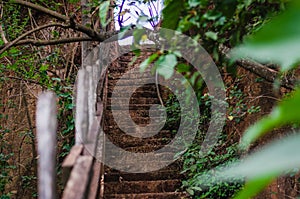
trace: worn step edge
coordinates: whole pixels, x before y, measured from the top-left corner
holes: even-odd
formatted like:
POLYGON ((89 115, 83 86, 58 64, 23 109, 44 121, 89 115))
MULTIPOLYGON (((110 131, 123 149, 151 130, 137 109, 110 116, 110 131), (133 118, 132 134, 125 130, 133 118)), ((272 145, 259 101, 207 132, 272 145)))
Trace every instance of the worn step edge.
POLYGON ((180 188, 181 184, 180 180, 175 179, 177 180, 168 180, 148 181, 133 181, 113 182, 108 182, 105 184, 104 193, 107 194, 121 193, 125 194, 140 193, 148 193, 169 192, 173 192, 180 188))
POLYGON ((149 193, 131 194, 108 194, 104 196, 104 199, 186 199, 190 198, 188 194, 184 192, 166 192, 162 193, 149 193))
MULTIPOLYGON (((182 169, 182 165, 183 165, 182 161, 178 160, 176 160, 176 161, 156 171, 152 171, 155 172, 161 172, 166 171, 166 172, 171 170, 176 171, 181 171, 182 169)), ((107 166, 105 166, 105 171, 107 174, 112 173, 124 173, 120 171, 109 167, 107 166)), ((150 173, 152 173, 151 171, 150 173)))
POLYGON ((168 170, 158 171, 146 173, 124 173, 116 172, 106 173, 104 178, 105 182, 109 182, 126 181, 138 181, 145 180, 149 181, 162 180, 178 179, 182 179, 185 177, 184 175, 179 173, 180 172, 177 168, 177 170, 168 170))

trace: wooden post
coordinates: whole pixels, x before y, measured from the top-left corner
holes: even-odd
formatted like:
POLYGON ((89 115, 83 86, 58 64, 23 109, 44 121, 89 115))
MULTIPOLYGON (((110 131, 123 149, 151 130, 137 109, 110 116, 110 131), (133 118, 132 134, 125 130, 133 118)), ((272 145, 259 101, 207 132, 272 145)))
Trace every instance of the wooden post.
MULTIPOLYGON (((88 93, 87 97, 88 105, 88 119, 89 117, 88 125, 89 123, 88 130, 88 135, 90 131, 93 124, 94 119, 96 110, 95 111, 96 101, 96 89, 97 83, 95 78, 94 80, 94 74, 96 71, 94 70, 95 66, 96 65, 92 63, 91 65, 86 66, 86 71, 88 82, 88 93)), ((89 135, 88 136, 89 138, 89 135)))
POLYGON ((55 169, 56 161, 56 135, 57 125, 56 102, 56 97, 54 93, 50 92, 45 92, 40 95, 38 99, 36 115, 37 136, 38 142, 38 153, 39 157, 38 162, 38 191, 40 199, 52 199, 56 198, 56 173, 55 169))
POLYGON ((81 144, 85 143, 89 125, 88 122, 89 121, 88 116, 88 90, 87 77, 86 70, 81 68, 78 72, 77 90, 76 99, 76 105, 75 126, 75 131, 76 129, 75 136, 75 143, 77 144, 81 144))
MULTIPOLYGON (((91 9, 89 5, 91 2, 90 0, 81 0, 81 13, 82 11, 81 17, 82 25, 84 25, 84 26, 92 22, 88 14, 89 13, 91 9)), ((85 64, 86 58, 88 54, 88 49, 91 45, 91 42, 89 41, 85 41, 81 42, 81 54, 82 68, 85 68, 85 64)), ((83 35, 81 36, 85 36, 87 35, 83 35)))

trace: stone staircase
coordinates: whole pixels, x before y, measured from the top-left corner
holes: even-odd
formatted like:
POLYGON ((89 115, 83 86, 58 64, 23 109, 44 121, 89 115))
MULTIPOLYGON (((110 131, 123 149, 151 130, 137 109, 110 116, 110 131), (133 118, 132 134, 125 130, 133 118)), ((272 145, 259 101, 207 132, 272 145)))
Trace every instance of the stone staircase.
MULTIPOLYGON (((108 97, 107 104, 104 116, 104 130, 107 137, 110 142, 127 152, 138 154, 149 153, 156 151, 162 148, 171 141, 174 136, 169 129, 163 127, 160 131, 156 131, 161 124, 157 123, 152 124, 152 122, 159 118, 159 114, 152 114, 149 110, 152 105, 156 104, 160 104, 155 84, 150 83, 136 89, 131 96, 129 102, 129 108, 126 99, 131 88, 143 81, 150 82, 155 82, 155 76, 150 73, 149 69, 140 76, 139 71, 133 71, 132 69, 143 60, 137 60, 136 64, 132 66, 128 64, 131 60, 133 54, 128 54, 119 58, 119 65, 114 67, 109 68, 108 81, 108 97), (129 112, 131 118, 133 122, 120 121, 117 125, 116 117, 122 118, 129 112), (146 125, 148 131, 141 131, 146 125), (125 73, 127 74, 125 78, 119 79, 125 73), (120 124, 126 127, 120 128, 120 124), (152 116, 150 121, 149 113, 152 116), (115 114, 111 113, 113 109, 115 114)), ((111 166, 105 168, 104 183, 104 198, 109 199, 115 198, 118 199, 130 199, 134 198, 141 199, 169 199, 189 198, 187 194, 180 191, 181 181, 183 177, 180 173, 181 163, 177 160, 167 166, 161 166, 160 170, 155 170, 157 165, 163 165, 168 164, 161 161, 160 157, 167 157, 173 154, 166 151, 159 153, 155 153, 155 157, 159 158, 149 161, 140 161, 121 171, 111 166), (128 172, 130 171, 138 171, 136 172, 128 172)), ((105 161, 110 160, 111 165, 125 165, 133 161, 134 156, 126 159, 121 155, 112 155, 113 148, 111 144, 106 144, 105 149, 105 161)), ((167 91, 161 88, 163 99, 167 95, 167 91)))

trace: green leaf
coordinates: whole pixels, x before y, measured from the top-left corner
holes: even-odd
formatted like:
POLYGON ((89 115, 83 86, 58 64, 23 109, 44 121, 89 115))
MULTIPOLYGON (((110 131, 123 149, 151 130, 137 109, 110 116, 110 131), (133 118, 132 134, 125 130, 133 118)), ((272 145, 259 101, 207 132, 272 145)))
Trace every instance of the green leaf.
POLYGON ((269 23, 262 27, 253 37, 249 37, 245 42, 245 44, 238 47, 233 50, 232 54, 235 59, 243 58, 248 56, 260 62, 271 62, 276 63, 280 65, 282 71, 287 71, 300 62, 300 54, 299 56, 300 48, 300 28, 299 24, 300 18, 300 1, 294 0, 289 5, 285 12, 275 18, 269 23))
POLYGON ((108 23, 107 20, 107 16, 110 4, 110 1, 103 1, 100 5, 99 9, 99 13, 101 24, 104 28, 108 23))
POLYGON ((173 51, 172 53, 178 57, 182 58, 180 57, 182 57, 182 53, 179 51, 173 51))
POLYGON ((193 189, 189 188, 186 190, 190 195, 194 195, 194 193, 193 189))
POLYGON ((191 66, 188 65, 183 63, 179 63, 181 64, 178 64, 176 68, 177 72, 181 73, 184 72, 189 72, 191 70, 191 66))
POLYGON ((9 54, 12 56, 16 56, 20 54, 20 52, 17 48, 13 47, 9 49, 9 54))
POLYGON ((159 54, 155 53, 153 54, 143 61, 140 65, 140 72, 144 72, 145 70, 149 65, 150 64, 159 56, 157 55, 159 54))
POLYGON ((242 140, 240 146, 242 148, 248 148, 251 143, 269 131, 277 127, 279 127, 295 122, 299 122, 300 120, 300 109, 299 105, 300 99, 300 88, 293 92, 289 97, 285 99, 274 108, 270 114, 252 126, 247 130, 242 138, 242 140))
POLYGON ((177 30, 183 32, 185 32, 189 30, 193 25, 193 23, 191 23, 191 15, 188 15, 184 17, 179 21, 177 30))
POLYGON ((59 82, 61 82, 61 80, 62 79, 58 78, 53 77, 52 79, 51 77, 51 80, 59 82))
POLYGON ((167 54, 169 55, 160 56, 158 60, 155 63, 156 69, 158 73, 158 74, 162 75, 165 79, 169 79, 173 74, 174 72, 174 68, 177 64, 177 57, 173 54, 167 54))
POLYGON ((141 40, 142 42, 142 39, 146 32, 144 29, 136 29, 136 31, 135 29, 133 33, 134 41, 133 46, 135 46, 134 49, 139 46, 140 42, 141 40))
POLYGON ((210 31, 209 31, 205 33, 205 36, 215 41, 218 39, 217 33, 210 31))
POLYGON ((253 180, 248 181, 245 186, 244 189, 237 193, 237 195, 233 198, 236 199, 240 199, 251 198, 258 194, 259 192, 263 190, 263 188, 267 186, 267 185, 271 183, 274 178, 272 177, 262 177, 264 178, 260 178, 253 180))
POLYGON ((42 65, 39 70, 42 72, 47 70, 49 66, 50 65, 42 65))
POLYGON ((184 8, 184 0, 172 0, 166 5, 162 12, 164 21, 163 19, 162 27, 165 28, 175 30, 177 27, 180 17, 181 12, 184 8))
POLYGON ((206 179, 213 178, 217 179, 215 183, 222 181, 225 182, 234 181, 239 178, 243 177, 250 180, 249 185, 245 187, 244 192, 239 194, 249 194, 250 190, 245 190, 247 188, 253 191, 257 192, 264 186, 268 184, 271 179, 276 177, 280 175, 286 174, 292 171, 297 168, 300 168, 300 158, 299 154, 300 138, 300 131, 297 134, 289 136, 271 143, 264 147, 260 150, 250 155, 239 162, 233 163, 225 167, 224 165, 221 169, 212 169, 207 173, 200 176, 199 175, 199 179, 206 179), (256 180, 257 186, 253 185, 256 180))
POLYGON ((81 0, 69 0, 69 2, 75 4, 73 3, 77 3, 81 0))
POLYGON ((190 7, 195 7, 201 4, 201 1, 197 0, 189 0, 188 3, 190 7))

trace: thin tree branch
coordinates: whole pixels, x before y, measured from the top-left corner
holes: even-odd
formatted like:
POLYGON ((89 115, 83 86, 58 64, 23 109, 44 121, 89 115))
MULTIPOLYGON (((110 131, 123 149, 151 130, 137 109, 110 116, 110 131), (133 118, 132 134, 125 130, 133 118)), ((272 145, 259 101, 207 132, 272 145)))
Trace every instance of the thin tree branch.
MULTIPOLYGON (((31 34, 40 30, 50 27, 56 26, 64 28, 70 28, 70 26, 58 23, 51 23, 53 24, 48 24, 38 27, 27 32, 20 36, 16 39, 11 42, 10 42, 3 46, 0 46, 0 54, 7 50, 13 46, 18 46, 22 45, 31 44, 36 46, 51 45, 61 44, 77 42, 86 41, 97 41, 101 42, 105 39, 115 35, 119 33, 119 31, 114 31, 106 32, 102 33, 100 38, 98 37, 95 38, 91 37, 84 37, 68 38, 53 40, 38 40, 28 39, 22 40, 22 39, 31 34)), ((132 35, 127 35, 130 36, 132 35)))
MULTIPOLYGON (((4 33, 2 26, 2 22, 0 25, 0 34, 2 39, 5 45, 6 44, 8 43, 8 41, 5 36, 5 31, 4 33)), ((0 11, 1 9, 0 14, 0 20, 2 20, 3 12, 3 8, 1 3, 0 6, 0 11)))
POLYGON ((71 43, 85 41, 92 41, 93 39, 89 37, 77 37, 73 38, 67 38, 51 40, 38 40, 30 39, 22 40, 16 43, 15 46, 26 45, 30 44, 36 46, 54 45, 61 44, 71 43))
POLYGON ((32 2, 29 2, 21 0, 12 0, 9 2, 25 6, 38 11, 42 12, 51 16, 61 21, 67 22, 69 19, 70 18, 61 14, 51 10, 39 5, 31 3, 32 2))
MULTIPOLYGON (((272 83, 279 77, 280 73, 277 71, 261 64, 252 60, 248 59, 239 59, 241 60, 236 60, 236 64, 249 71, 261 77, 267 81, 272 83)), ((288 89, 294 89, 295 85, 297 81, 295 78, 291 77, 285 77, 280 79, 281 86, 288 89)), ((231 57, 229 53, 231 49, 223 45, 219 46, 219 50, 226 58, 231 59, 231 57)))
POLYGON ((5 36, 5 34, 2 28, 2 24, 0 24, 0 31, 1 37, 5 45, 6 44, 8 43, 8 41, 5 36))
POLYGON ((16 44, 21 40, 27 36, 33 33, 46 28, 56 26, 62 27, 66 27, 66 26, 60 23, 50 23, 52 24, 48 24, 41 26, 40 26, 36 28, 26 32, 11 42, 1 47, 0 46, 1 51, 0 49, 0 54, 2 54, 2 53, 16 44))
POLYGON ((101 34, 94 30, 85 26, 75 22, 73 17, 68 17, 54 11, 48 9, 44 7, 28 2, 21 0, 11 0, 11 3, 14 3, 25 6, 38 11, 42 12, 68 24, 73 30, 76 30, 81 32, 98 41, 103 41, 108 38, 106 34, 101 34))
MULTIPOLYGON (((0 55, 5 51, 13 46, 18 46, 24 44, 30 44, 38 46, 45 45, 51 45, 69 43, 73 42, 88 41, 97 41, 102 42, 111 37, 118 34, 120 31, 110 31, 99 33, 93 29, 87 27, 83 25, 79 24, 74 21, 74 17, 68 17, 56 12, 35 4, 21 0, 10 0, 9 2, 25 6, 32 9, 42 12, 55 18, 66 23, 62 24, 63 23, 56 23, 48 24, 41 26, 26 32, 12 42, 8 42, 5 46, 0 46, 0 55), (86 34, 89 37, 75 38, 70 38, 57 40, 41 41, 35 41, 31 39, 21 40, 31 34, 35 32, 53 26, 58 26, 64 28, 69 28, 86 34)), ((123 38, 128 37, 133 35, 130 33, 124 35, 123 38)))
POLYGON ((27 79, 26 80, 22 78, 13 76, 10 76, 0 75, 1 78, 4 78, 17 80, 27 82, 38 85, 44 88, 44 89, 47 88, 43 86, 38 82, 33 80, 27 79))

